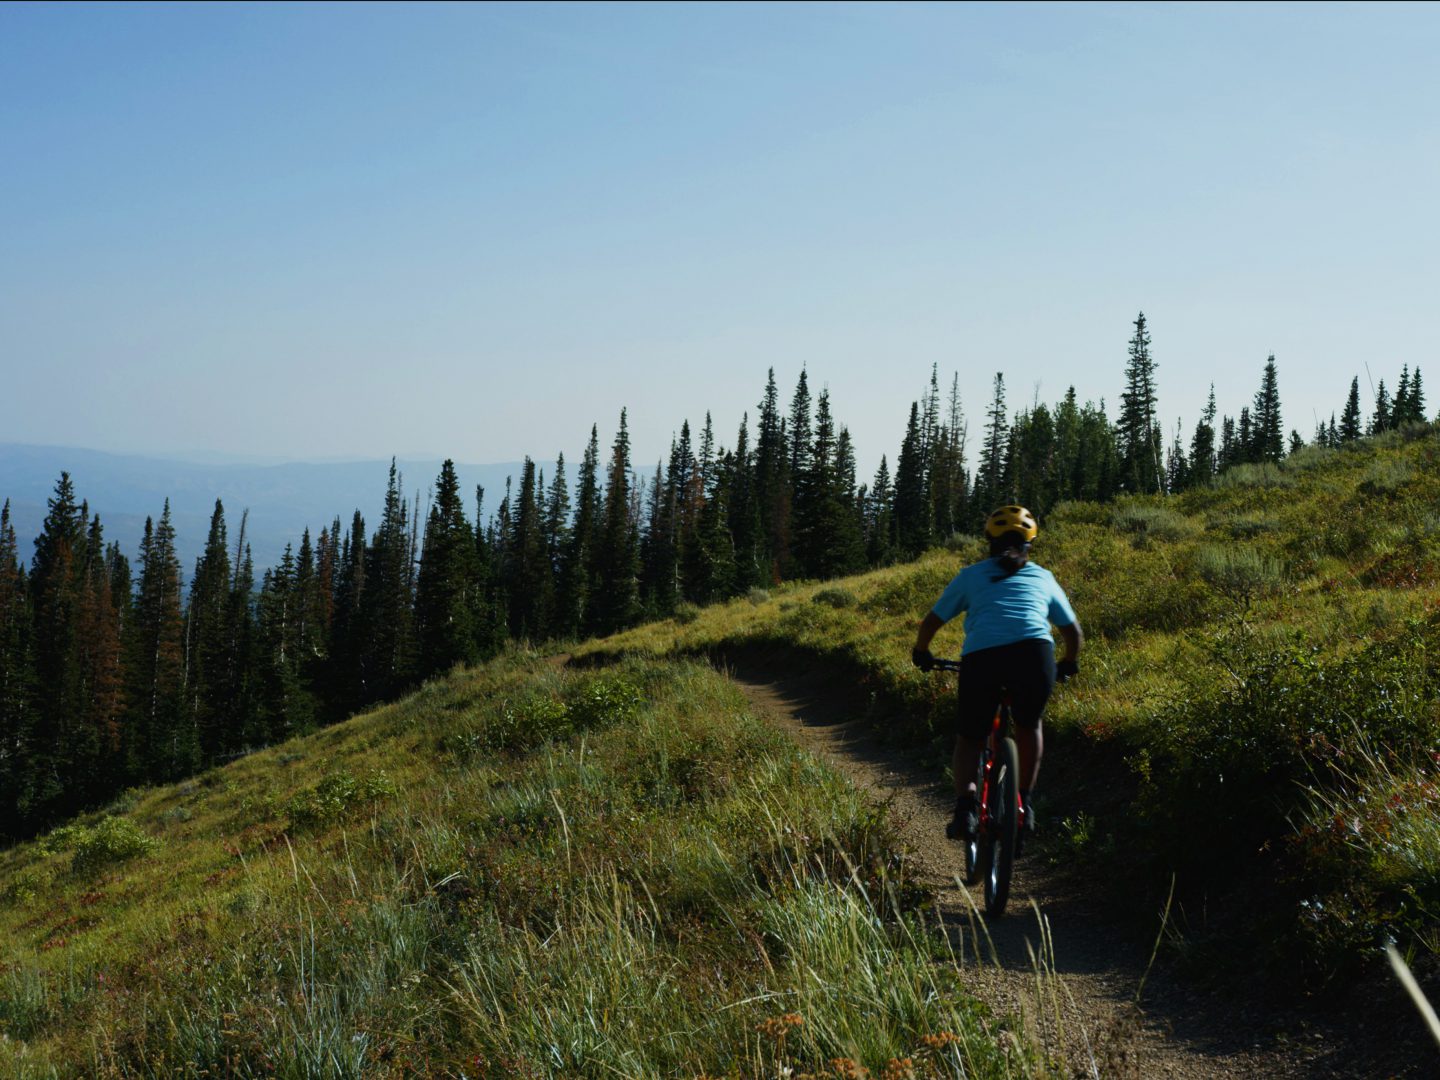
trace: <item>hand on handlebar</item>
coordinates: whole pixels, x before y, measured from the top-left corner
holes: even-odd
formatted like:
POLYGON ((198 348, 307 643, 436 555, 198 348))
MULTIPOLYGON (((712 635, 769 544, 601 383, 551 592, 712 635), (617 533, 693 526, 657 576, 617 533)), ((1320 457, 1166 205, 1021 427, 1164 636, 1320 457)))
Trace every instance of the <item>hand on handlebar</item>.
POLYGON ((912 649, 912 663, 921 670, 927 672, 934 670, 935 666, 935 658, 931 652, 927 649, 917 649, 912 649))
POLYGON ((1078 661, 1071 659, 1065 659, 1056 663, 1056 679, 1057 683, 1063 683, 1078 675, 1078 661))

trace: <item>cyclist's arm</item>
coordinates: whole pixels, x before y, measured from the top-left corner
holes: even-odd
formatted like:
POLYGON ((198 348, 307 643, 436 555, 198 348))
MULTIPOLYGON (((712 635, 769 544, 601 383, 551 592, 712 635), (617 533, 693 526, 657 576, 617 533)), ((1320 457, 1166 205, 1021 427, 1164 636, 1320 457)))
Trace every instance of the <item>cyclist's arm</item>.
POLYGON ((917 651, 928 651, 929 644, 938 630, 944 625, 944 621, 932 611, 927 613, 918 626, 916 640, 913 648, 917 651))
POLYGON ((1083 644, 1083 635, 1079 623, 1059 626, 1058 629, 1065 646, 1064 660, 1077 661, 1083 644))

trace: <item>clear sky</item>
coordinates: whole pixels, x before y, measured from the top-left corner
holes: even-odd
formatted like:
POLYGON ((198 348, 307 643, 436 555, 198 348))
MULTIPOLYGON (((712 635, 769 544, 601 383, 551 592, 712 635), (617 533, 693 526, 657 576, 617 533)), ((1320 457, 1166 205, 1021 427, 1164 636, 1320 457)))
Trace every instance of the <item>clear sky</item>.
POLYGON ((5 5, 0 17, 0 441, 80 445, 106 450, 318 459, 430 454, 474 462, 576 456, 593 421, 607 443, 622 405, 629 407, 637 465, 655 461, 684 417, 698 424, 708 406, 727 446, 774 365, 786 401, 804 363, 856 438, 863 470, 897 451, 907 410, 938 363, 944 383, 957 370, 976 443, 994 371, 1005 372, 1013 407, 1064 393, 1117 401, 1134 314, 1150 319, 1167 434, 1183 416, 1187 437, 1213 380, 1221 412, 1235 413, 1253 397, 1267 353, 1276 353, 1286 424, 1310 436, 1314 412, 1339 411, 1353 375, 1394 382, 1403 362, 1426 369, 1432 408, 1440 407, 1436 241, 1440 228, 1440 9, 1426 5, 616 5, 5 5))

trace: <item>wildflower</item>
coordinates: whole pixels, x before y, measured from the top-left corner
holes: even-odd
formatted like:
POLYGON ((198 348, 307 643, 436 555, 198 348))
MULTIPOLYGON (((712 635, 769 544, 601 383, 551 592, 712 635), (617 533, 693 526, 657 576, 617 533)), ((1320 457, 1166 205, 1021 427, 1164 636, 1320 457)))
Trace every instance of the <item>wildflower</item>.
POLYGON ((756 1031, 780 1044, 790 1032, 804 1024, 803 1016, 794 1012, 767 1019, 756 1025, 756 1031))
POLYGON ((959 1037, 953 1033, 946 1031, 935 1034, 929 1034, 922 1036, 921 1042, 925 1049, 933 1053, 941 1053, 949 1045, 960 1041, 959 1037))
POLYGON ((882 1080, 914 1080, 916 1074, 914 1070, 913 1059, 907 1057, 900 1059, 892 1058, 886 1065, 882 1074, 882 1080))

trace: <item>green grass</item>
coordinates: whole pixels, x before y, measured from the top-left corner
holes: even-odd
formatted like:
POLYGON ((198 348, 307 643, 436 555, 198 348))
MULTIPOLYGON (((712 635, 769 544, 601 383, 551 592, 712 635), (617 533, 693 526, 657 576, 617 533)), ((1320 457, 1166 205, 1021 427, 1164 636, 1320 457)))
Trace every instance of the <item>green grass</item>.
POLYGON ((0 1075, 23 1077, 378 1076, 772 1076, 786 1069, 826 1076, 911 1058, 919 1076, 1041 1076, 1044 1056, 963 994, 958 968, 884 816, 839 777, 747 711, 743 697, 708 665, 635 659, 598 671, 567 670, 536 654, 520 653, 427 686, 406 701, 168 788, 137 792, 111 810, 0 854, 0 930, 8 944, 0 970, 0 1075))

